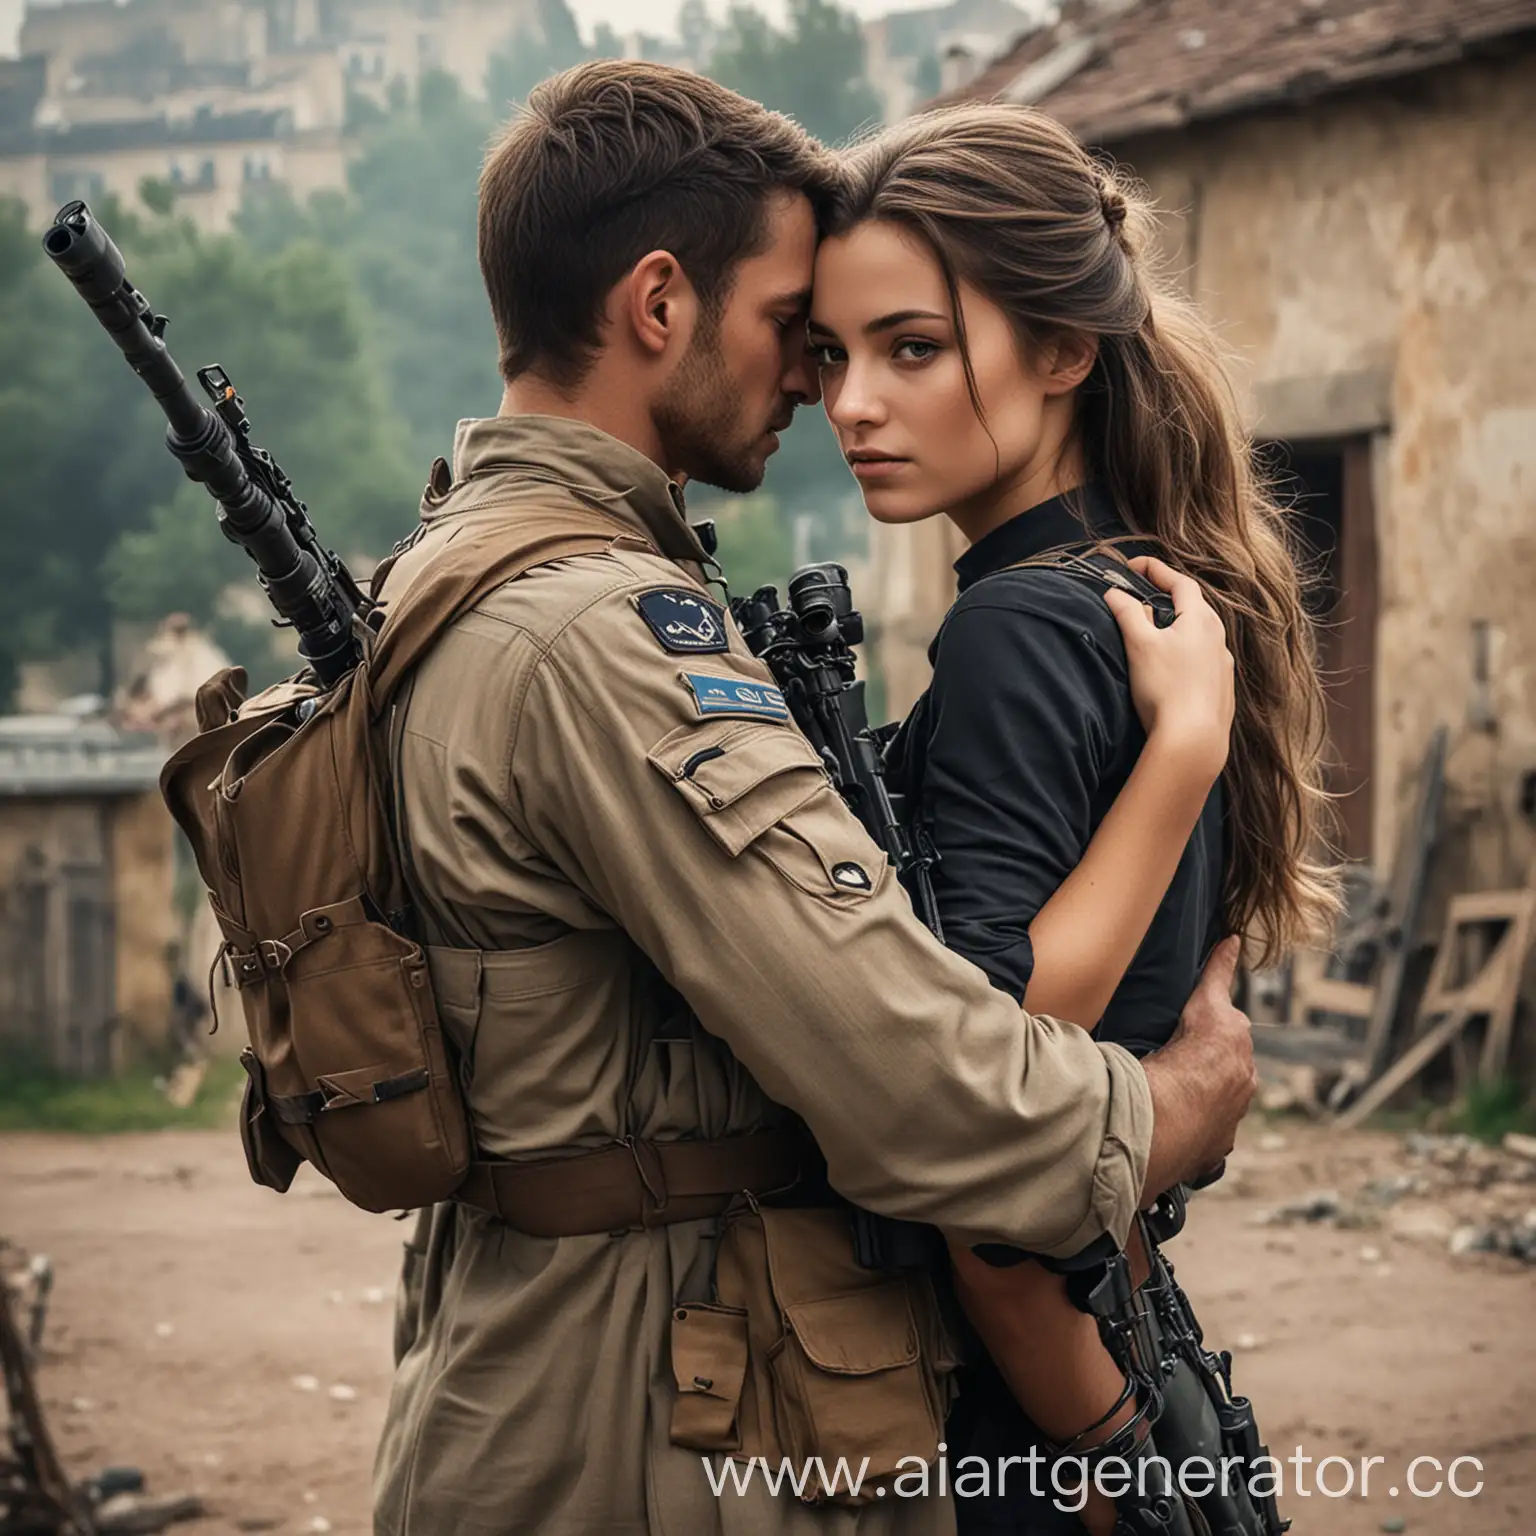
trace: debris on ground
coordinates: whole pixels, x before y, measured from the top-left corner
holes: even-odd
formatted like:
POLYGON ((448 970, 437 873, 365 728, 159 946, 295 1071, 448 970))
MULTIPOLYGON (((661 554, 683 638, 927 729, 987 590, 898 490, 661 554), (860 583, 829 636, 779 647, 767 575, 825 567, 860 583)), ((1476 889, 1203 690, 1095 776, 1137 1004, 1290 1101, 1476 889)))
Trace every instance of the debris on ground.
POLYGON ((123 1492, 103 1502, 93 1511, 93 1530, 101 1536, 130 1536, 134 1533, 157 1533, 176 1522, 200 1519, 206 1512, 203 1502, 193 1494, 159 1497, 123 1492))
MULTIPOLYGON (((19 1248, 0 1237, 0 1363, 6 1407, 6 1436, 0 1447, 0 1532, 22 1536, 123 1536, 161 1531, 174 1522, 200 1518, 205 1512, 202 1501, 193 1495, 151 1496, 143 1491, 144 1477, 135 1467, 112 1467, 76 1485, 67 1481, 35 1379, 54 1272, 45 1255, 26 1256, 19 1248)), ((86 1412, 91 1400, 75 1396, 70 1403, 71 1412, 86 1412)))
MULTIPOLYGON (((1402 1165, 1397 1171, 1365 1178, 1354 1189, 1320 1188, 1294 1200, 1258 1210, 1250 1219, 1256 1226, 1326 1225, 1340 1230, 1382 1229, 1397 1239, 1444 1244, 1453 1255, 1494 1254, 1536 1265, 1536 1137, 1510 1133, 1496 1148, 1464 1134, 1434 1134, 1414 1130, 1400 1139, 1402 1165)), ((1380 1249, 1371 1248, 1371 1263, 1380 1259, 1380 1249)), ((1277 1144, 1260 1142, 1261 1151, 1277 1144)))

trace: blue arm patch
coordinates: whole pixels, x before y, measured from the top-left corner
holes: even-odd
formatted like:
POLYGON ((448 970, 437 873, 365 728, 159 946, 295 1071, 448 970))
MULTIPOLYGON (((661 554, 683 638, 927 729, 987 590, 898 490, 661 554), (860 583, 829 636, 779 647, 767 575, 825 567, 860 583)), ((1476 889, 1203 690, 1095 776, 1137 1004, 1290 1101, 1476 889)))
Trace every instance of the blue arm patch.
POLYGON ((783 721, 790 719, 789 711, 781 691, 772 685, 735 679, 688 673, 682 673, 693 693, 699 715, 739 715, 783 721))

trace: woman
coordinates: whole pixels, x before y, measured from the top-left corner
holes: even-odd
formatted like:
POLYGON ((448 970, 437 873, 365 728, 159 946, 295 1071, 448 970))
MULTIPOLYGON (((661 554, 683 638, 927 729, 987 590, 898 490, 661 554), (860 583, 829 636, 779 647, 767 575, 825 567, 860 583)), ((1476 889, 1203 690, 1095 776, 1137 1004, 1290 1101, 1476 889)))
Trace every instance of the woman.
MULTIPOLYGON (((818 256, 810 340, 819 360, 826 409, 875 519, 894 524, 947 515, 971 546, 957 564, 961 592, 933 648, 934 681, 898 739, 892 765, 919 807, 938 849, 937 890, 946 938, 1033 1012, 1070 1020, 1140 1054, 1166 1043, 1212 945, 1225 933, 1247 935, 1264 958, 1288 948, 1333 911, 1332 876, 1318 861, 1323 707, 1313 643, 1281 515, 1258 482, 1216 345, 1194 310, 1158 282, 1150 264, 1151 213, 1053 120, 1023 107, 977 106, 925 114, 850 152, 844 202, 818 256), (1180 617, 1160 632, 1135 600, 1053 568, 1062 550, 1112 546, 1174 593, 1180 617)), ((992 1360, 972 1372, 950 1433, 949 1457, 1023 1455, 1034 1440, 1094 1445, 1128 1417, 1120 1375, 1055 1275, 1031 1261, 997 1265, 963 1248, 953 1253, 957 1291, 992 1360)), ((1079 1524, 1015 1484, 1005 1498, 959 1502, 961 1530, 1072 1530, 1079 1524)), ((1096 1495, 1082 1514, 1090 1531, 1109 1531, 1115 1512, 1096 1495)))

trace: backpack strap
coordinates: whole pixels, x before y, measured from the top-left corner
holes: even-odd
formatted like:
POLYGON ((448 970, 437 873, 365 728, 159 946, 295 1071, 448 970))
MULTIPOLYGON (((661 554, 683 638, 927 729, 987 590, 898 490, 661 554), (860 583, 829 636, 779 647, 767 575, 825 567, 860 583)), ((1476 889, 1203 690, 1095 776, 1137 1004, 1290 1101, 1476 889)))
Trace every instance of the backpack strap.
POLYGON ((1085 554, 1062 551, 1059 560, 1051 567, 1103 590, 1112 587, 1125 591, 1153 609, 1154 622, 1158 628, 1166 628, 1174 622, 1176 610, 1171 596, 1144 576, 1113 556, 1098 552, 1085 554))
POLYGON ((1112 587, 1125 591, 1153 609, 1154 621, 1158 628, 1166 628, 1174 622, 1176 611, 1171 596, 1114 556, 1101 552, 1083 553, 1068 549, 1058 549, 999 569, 980 580, 990 580, 1009 572, 1032 569, 1056 571, 1093 587, 1101 593, 1112 587))
POLYGON ((389 605, 366 666, 372 713, 378 719, 404 678, 443 631, 499 587, 536 566, 584 554, 602 553, 621 540, 643 542, 630 529, 610 519, 574 510, 538 508, 476 520, 452 532, 443 549, 433 555, 396 601, 389 605))

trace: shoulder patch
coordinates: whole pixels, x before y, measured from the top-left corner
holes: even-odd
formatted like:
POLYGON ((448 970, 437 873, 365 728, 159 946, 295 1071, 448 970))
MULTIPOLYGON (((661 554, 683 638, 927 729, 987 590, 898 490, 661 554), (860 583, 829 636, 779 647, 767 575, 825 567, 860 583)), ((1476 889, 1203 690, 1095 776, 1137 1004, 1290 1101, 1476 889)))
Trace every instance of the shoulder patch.
POLYGON ((688 673, 682 673, 683 678, 694 694, 699 716, 724 715, 739 715, 784 721, 789 720, 789 710, 781 691, 772 685, 745 680, 688 673))
POLYGON ((719 653, 728 650, 728 635, 722 606, 693 591, 669 588, 646 592, 635 599, 639 612, 663 648, 676 653, 719 653))

